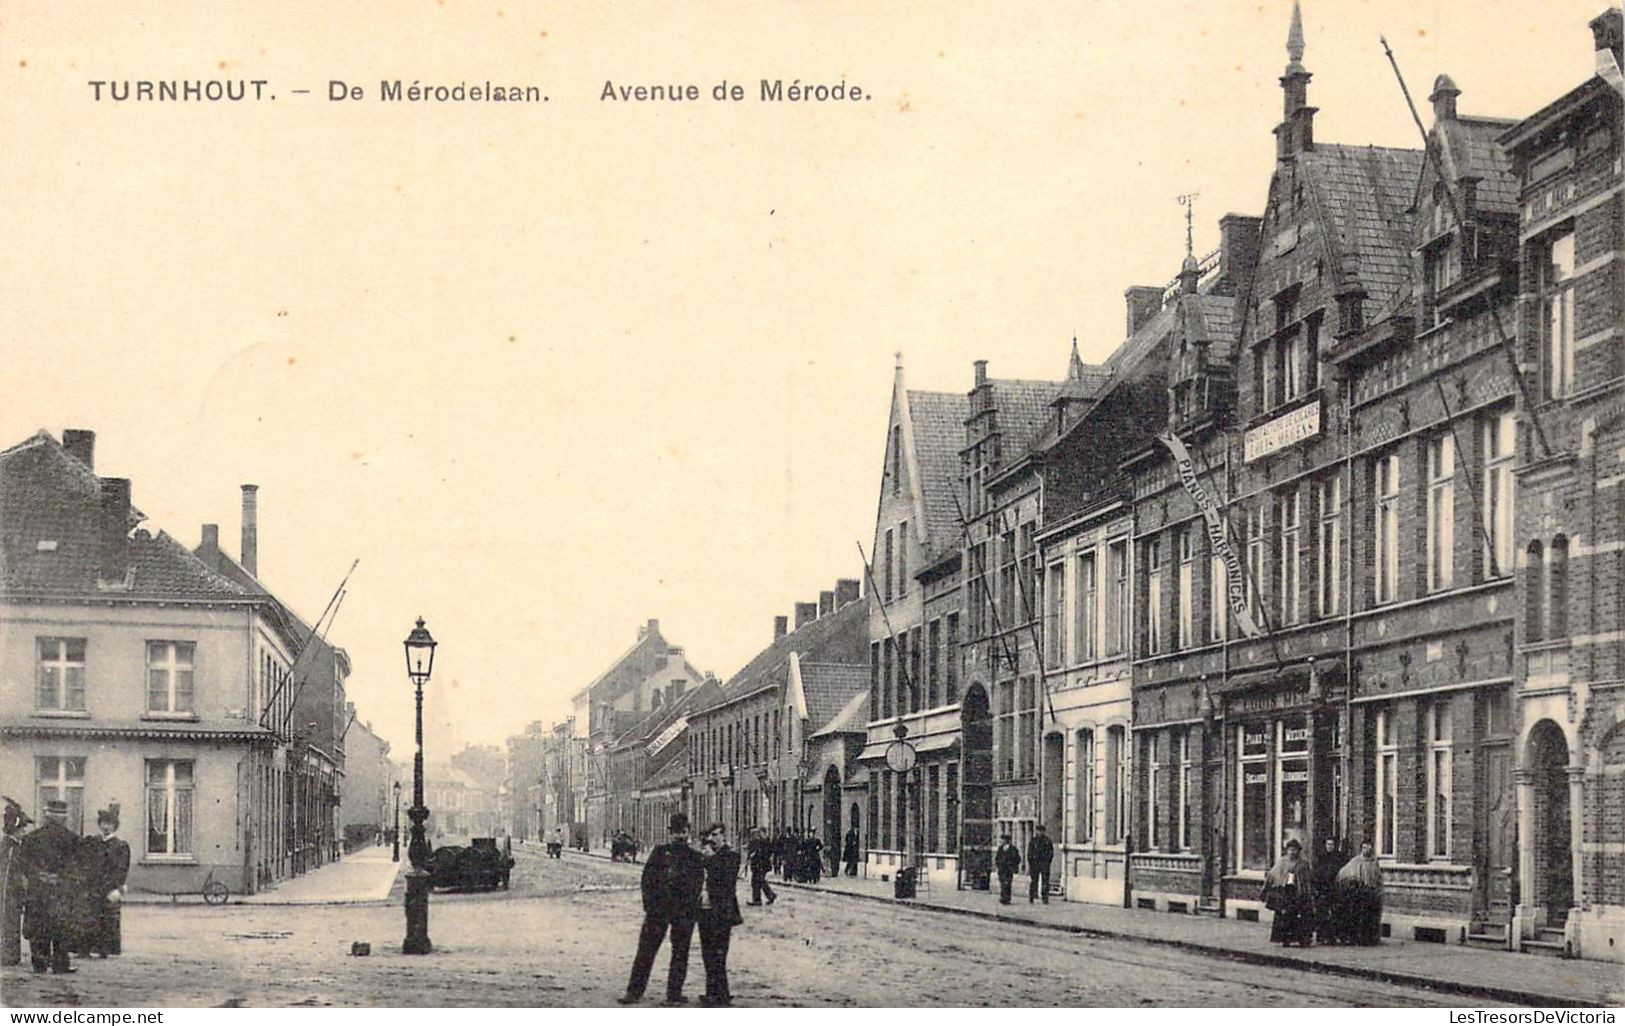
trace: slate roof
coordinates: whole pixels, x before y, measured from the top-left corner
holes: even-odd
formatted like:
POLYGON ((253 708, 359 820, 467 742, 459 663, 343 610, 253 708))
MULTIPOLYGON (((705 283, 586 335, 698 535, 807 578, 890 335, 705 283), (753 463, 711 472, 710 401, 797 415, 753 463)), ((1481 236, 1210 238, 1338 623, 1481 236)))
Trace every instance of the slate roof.
POLYGON ((919 484, 925 509, 927 537, 932 548, 950 544, 957 549, 960 537, 959 513, 955 500, 961 469, 959 455, 969 411, 969 399, 965 394, 916 391, 907 391, 907 398, 913 436, 914 452, 920 477, 919 484))
MULTIPOLYGON (((646 792, 680 786, 688 778, 688 764, 686 759, 673 757, 647 776, 639 789, 646 792)), ((677 742, 673 743, 669 748, 678 749, 677 742)))
POLYGON ((1493 213, 1518 214, 1518 182, 1513 172, 1510 156, 1497 140, 1516 123, 1510 119, 1474 117, 1461 117, 1445 125, 1448 142, 1447 159, 1454 162, 1459 176, 1478 178, 1477 196, 1479 209, 1493 213))
POLYGON ((817 732, 827 725, 857 696, 867 696, 869 680, 869 668, 867 663, 821 663, 802 660, 800 666, 802 686, 807 705, 810 732, 817 732))
MULTIPOLYGON (((1003 438, 1006 452, 1018 454, 1026 451, 1035 437, 1053 418, 1051 407, 1060 390, 1059 382, 1006 379, 990 379, 989 383, 993 386, 993 402, 996 409, 996 424, 1003 438)), ((1015 459, 1005 459, 1005 465, 1015 463, 1015 459)))
POLYGON ((1357 262, 1358 275, 1373 309, 1385 307, 1410 278, 1411 223, 1408 212, 1423 159, 1421 150, 1317 143, 1314 149, 1298 154, 1333 257, 1332 274, 1337 274, 1352 259, 1357 262))
POLYGON ((718 688, 714 700, 694 707, 693 714, 703 713, 765 688, 779 686, 787 679, 789 654, 794 650, 801 659, 816 662, 868 663, 868 603, 858 599, 787 634, 762 650, 718 688))
MULTIPOLYGON (((127 586, 107 587, 100 583, 100 478, 44 431, 0 453, 0 593, 42 597, 76 598, 83 597, 156 600, 235 601, 257 598, 251 592, 215 572, 167 533, 138 530, 127 539, 127 586), (41 550, 41 543, 56 543, 53 549, 41 550)), ((132 507, 128 525, 132 528, 145 517, 132 507)))
POLYGON ((853 696, 828 724, 816 731, 810 733, 808 737, 820 737, 843 733, 866 734, 867 730, 869 696, 866 690, 853 696))

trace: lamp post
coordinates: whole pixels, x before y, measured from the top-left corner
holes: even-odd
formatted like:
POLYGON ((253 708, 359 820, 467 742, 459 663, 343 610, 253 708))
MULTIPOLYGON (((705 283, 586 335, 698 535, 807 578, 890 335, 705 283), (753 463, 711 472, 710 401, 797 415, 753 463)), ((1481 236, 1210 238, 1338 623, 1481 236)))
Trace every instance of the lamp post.
POLYGON ((428 869, 429 846, 423 828, 430 811, 424 804, 423 739, 423 688, 431 676, 436 644, 420 616, 404 643, 408 675, 415 687, 416 709, 416 750, 414 757, 413 806, 407 811, 412 824, 408 855, 411 868, 407 871, 405 900, 406 934, 403 944, 403 954, 429 954, 433 949, 428 933, 428 912, 430 881, 428 869))
POLYGON ((393 783, 394 805, 394 826, 392 832, 393 851, 392 856, 392 862, 396 863, 400 862, 400 815, 401 785, 398 780, 393 783))

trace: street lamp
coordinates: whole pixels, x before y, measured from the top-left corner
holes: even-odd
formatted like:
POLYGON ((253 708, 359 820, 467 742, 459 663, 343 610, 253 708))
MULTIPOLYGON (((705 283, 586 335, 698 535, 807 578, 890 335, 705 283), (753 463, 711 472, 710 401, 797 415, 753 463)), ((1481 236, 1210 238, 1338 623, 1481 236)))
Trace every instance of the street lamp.
POLYGON ((394 805, 394 825, 392 833, 393 848, 392 861, 397 864, 400 860, 400 817, 401 783, 397 780, 393 783, 394 805))
POLYGON ((414 777, 413 806, 407 811, 412 824, 408 855, 411 868, 407 871, 405 900, 406 934, 403 944, 403 954, 427 954, 433 950, 428 934, 428 911, 430 884, 428 868, 429 847, 423 827, 430 811, 424 804, 423 738, 423 688, 431 676, 436 644, 420 616, 404 643, 408 675, 415 687, 416 707, 416 751, 414 755, 414 777))

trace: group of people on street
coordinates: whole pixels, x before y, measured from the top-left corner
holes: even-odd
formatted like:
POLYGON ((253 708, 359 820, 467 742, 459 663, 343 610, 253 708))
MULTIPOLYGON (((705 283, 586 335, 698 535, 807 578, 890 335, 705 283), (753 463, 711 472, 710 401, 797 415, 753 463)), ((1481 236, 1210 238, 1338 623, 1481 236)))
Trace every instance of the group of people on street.
POLYGON ((1380 943, 1382 888, 1380 867, 1370 841, 1363 842, 1357 855, 1346 857, 1335 838, 1327 838, 1321 855, 1312 863, 1303 856, 1301 843, 1294 838, 1287 841, 1284 854, 1268 872, 1263 891, 1264 903, 1274 914, 1270 940, 1284 946, 1322 944, 1376 945, 1380 943))
POLYGON ((68 804, 60 800, 47 800, 43 812, 45 822, 32 831, 26 829, 33 822, 15 801, 6 798, 0 846, 0 890, 3 894, 4 923, 0 925, 0 964, 21 964, 21 940, 26 937, 34 972, 72 973, 71 953, 105 956, 121 954, 121 903, 130 863, 130 846, 117 836, 120 815, 116 804, 97 813, 98 834, 81 838, 67 827, 68 804))
MULTIPOLYGON (((1026 858, 1029 880, 1029 903, 1040 900, 1047 904, 1049 900, 1054 847, 1044 824, 1038 824, 1027 846, 1026 858)), ((1004 833, 994 857, 994 865, 1000 886, 1000 904, 1011 904, 1014 876, 1024 863, 1020 848, 1013 844, 1009 833, 1004 833)))
MULTIPOLYGON (((790 828, 779 832, 769 840, 764 829, 760 830, 762 839, 770 848, 773 870, 779 874, 781 879, 803 883, 818 883, 825 870, 825 846, 813 829, 790 828)), ((831 876, 835 872, 833 865, 830 869, 831 876)))
POLYGON ((727 975, 727 960, 733 926, 743 923, 736 892, 741 856, 728 843, 723 824, 713 824, 703 833, 699 849, 690 844, 688 816, 675 812, 669 822, 669 841, 652 849, 640 878, 644 918, 626 992, 616 1000, 624 1006, 638 1002, 644 994, 658 950, 669 934, 670 954, 665 1003, 671 1005, 687 1004, 684 992, 693 929, 699 928, 706 983, 700 1003, 707 1006, 731 1006, 732 998, 727 975))

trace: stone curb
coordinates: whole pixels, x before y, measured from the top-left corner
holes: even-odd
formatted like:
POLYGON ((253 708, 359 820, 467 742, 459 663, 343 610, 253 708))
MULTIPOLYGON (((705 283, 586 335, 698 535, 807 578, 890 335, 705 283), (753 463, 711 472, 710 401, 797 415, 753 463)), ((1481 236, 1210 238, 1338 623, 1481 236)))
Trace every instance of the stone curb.
POLYGON ((1104 928, 1045 922, 1017 915, 907 900, 785 881, 775 885, 799 890, 895 905, 1089 937, 1131 940, 1154 945, 1178 948, 1249 964, 1296 969, 1478 997, 1525 1006, 1598 1008, 1611 1007, 1607 1002, 1476 984, 1373 967, 1354 966, 1278 954, 1252 951, 1192 940, 1177 939, 1104 928))

